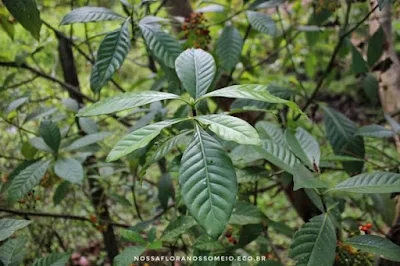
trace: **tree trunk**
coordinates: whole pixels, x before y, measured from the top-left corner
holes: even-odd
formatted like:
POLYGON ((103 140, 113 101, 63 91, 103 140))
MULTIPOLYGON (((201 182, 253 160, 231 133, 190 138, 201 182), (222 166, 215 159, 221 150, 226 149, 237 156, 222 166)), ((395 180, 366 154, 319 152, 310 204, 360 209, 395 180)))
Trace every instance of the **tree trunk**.
MULTIPOLYGON (((56 32, 59 44, 58 49, 61 64, 65 82, 80 90, 80 86, 73 54, 72 48, 69 40, 59 33, 56 32)), ((91 201, 98 217, 102 220, 110 221, 111 219, 106 202, 105 193, 103 188, 95 179, 89 179, 88 183, 91 195, 91 201)), ((103 240, 108 259, 112 262, 114 257, 118 255, 118 246, 112 225, 107 224, 104 230, 102 230, 103 240)), ((76 94, 70 92, 70 97, 76 100, 81 107, 83 104, 83 98, 76 94)), ((96 163, 96 158, 92 156, 85 161, 85 165, 91 165, 96 163)), ((86 134, 80 129, 81 136, 86 134)), ((76 120, 77 124, 79 128, 79 121, 76 120)))
MULTIPOLYGON (((379 80, 379 94, 384 113, 389 114, 397 112, 400 108, 400 62, 394 49, 393 35, 392 30, 392 5, 389 0, 381 10, 377 9, 374 13, 370 20, 369 26, 370 28, 370 37, 381 27, 385 36, 384 48, 383 53, 374 70, 379 80)), ((386 236, 390 240, 400 246, 400 200, 398 195, 397 197, 397 204, 395 218, 392 226, 386 236)), ((382 259, 378 262, 380 266, 399 266, 400 262, 393 262, 382 259)), ((400 143, 397 135, 396 144, 400 155, 400 143)), ((371 0, 371 7, 378 5, 377 0, 371 0)))

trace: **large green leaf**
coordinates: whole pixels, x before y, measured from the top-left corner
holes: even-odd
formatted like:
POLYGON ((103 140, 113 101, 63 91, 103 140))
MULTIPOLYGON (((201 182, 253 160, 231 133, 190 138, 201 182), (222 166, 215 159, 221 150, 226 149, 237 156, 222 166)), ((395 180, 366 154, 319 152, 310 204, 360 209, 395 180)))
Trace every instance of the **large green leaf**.
POLYGON ((45 161, 39 161, 29 166, 23 170, 16 176, 14 178, 8 190, 8 198, 11 203, 23 197, 37 185, 46 172, 50 163, 50 159, 45 161))
POLYGON ((237 181, 235 171, 231 161, 221 145, 211 136, 196 124, 196 130, 190 143, 183 155, 179 172, 179 181, 181 188, 181 194, 185 203, 191 214, 197 221, 207 232, 211 236, 215 238, 219 236, 223 231, 231 215, 236 198, 237 188, 237 181))
POLYGON ((35 39, 40 40, 40 31, 42 23, 40 16, 40 12, 39 11, 35 0, 3 0, 4 5, 6 6, 9 11, 13 16, 24 28, 30 32, 35 39))
POLYGON ((328 215, 324 214, 312 218, 309 222, 305 223, 300 230, 296 232, 293 238, 293 242, 290 248, 289 257, 296 261, 296 265, 313 266, 332 266, 335 260, 336 238, 335 228, 328 215))
POLYGON ((54 170, 57 176, 61 177, 63 179, 76 184, 82 184, 82 182, 84 175, 83 168, 80 162, 72 158, 58 158, 54 166, 54 170))
POLYGON ((270 139, 279 144, 284 144, 283 139, 284 139, 284 135, 281 127, 277 124, 272 123, 265 121, 260 121, 256 123, 255 127, 257 130, 259 134, 261 139, 266 139, 266 140, 270 139))
POLYGON ((240 144, 257 145, 261 144, 257 131, 249 124, 245 121, 241 119, 229 115, 221 114, 217 114, 213 115, 204 115, 195 117, 195 119, 205 125, 209 126, 210 130, 223 139, 236 142, 240 144))
POLYGON ((346 241, 346 243, 351 245, 360 250, 366 252, 381 256, 387 260, 393 261, 400 262, 400 246, 397 245, 389 240, 385 238, 374 235, 360 235, 351 238, 346 241))
POLYGON ((138 258, 146 249, 146 247, 137 245, 137 246, 128 247, 123 250, 119 255, 114 258, 113 265, 116 266, 128 266, 132 264, 135 260, 135 258, 138 258))
POLYGON ((0 241, 2 241, 14 234, 14 232, 27 226, 31 223, 31 221, 25 220, 18 220, 5 218, 0 220, 0 241))
POLYGON ((293 153, 286 147, 278 144, 270 140, 262 141, 262 147, 255 147, 255 149, 258 153, 262 154, 265 159, 273 164, 286 171, 293 174, 293 168, 296 162, 300 162, 293 153))
POLYGON ((180 44, 172 36, 167 33, 156 27, 152 27, 152 26, 146 23, 139 23, 139 26, 146 43, 149 49, 151 50, 155 57, 168 67, 174 68, 176 58, 182 53, 182 48, 180 44))
POLYGON ((60 145, 61 139, 61 134, 57 126, 53 121, 49 120, 45 120, 40 123, 39 131, 40 135, 48 147, 49 147, 56 153, 57 153, 60 145))
POLYGON ((144 91, 142 92, 132 92, 126 93, 105 99, 89 106, 85 108, 78 113, 78 116, 91 116, 108 114, 130 109, 151 103, 163 100, 174 99, 180 98, 179 96, 174 94, 162 92, 152 91, 144 91))
POLYGON ((120 19, 124 19, 124 17, 114 12, 113 11, 103 7, 96 7, 86 6, 84 7, 78 8, 73 10, 66 15, 62 20, 60 24, 61 25, 65 25, 75 23, 82 23, 102 21, 116 20, 120 19))
POLYGON ((216 54, 221 64, 222 68, 226 71, 231 71, 236 65, 239 61, 243 45, 243 39, 238 30, 234 27, 230 25, 225 27, 217 41, 216 46, 216 54))
POLYGON ((189 93, 192 97, 196 99, 204 95, 207 91, 214 79, 216 68, 213 56, 206 52, 201 49, 188 49, 179 55, 175 62, 175 68, 176 72, 184 87, 189 93))
POLYGON ((319 145, 315 138, 309 133, 299 126, 296 130, 295 135, 289 130, 286 131, 285 136, 286 141, 291 151, 306 164, 312 167, 314 164, 319 165, 320 156, 320 152, 319 145))
POLYGON ((138 129, 132 132, 121 139, 113 148, 110 152, 107 157, 108 162, 114 161, 136 150, 144 147, 152 140, 159 135, 162 130, 167 127, 179 122, 184 121, 184 119, 173 119, 171 120, 167 120, 148 125, 144 127, 138 129))
POLYGON ((66 147, 65 146, 64 151, 71 151, 83 148, 84 147, 94 144, 95 144, 110 136, 110 133, 108 132, 100 132, 98 133, 90 134, 76 140, 66 147))
POLYGON ((229 222, 231 224, 240 224, 238 225, 255 224, 260 223, 262 219, 262 214, 260 210, 255 206, 249 202, 243 201, 237 201, 236 203, 230 219, 229 222))
POLYGON ((379 28, 371 37, 368 41, 367 59, 368 65, 372 67, 379 59, 384 51, 385 35, 384 31, 383 31, 382 27, 379 27, 379 28))
POLYGON ((252 84, 245 85, 235 85, 210 92, 199 99, 210 97, 222 97, 243 99, 247 99, 261 101, 269 103, 282 103, 293 109, 298 112, 302 112, 299 108, 294 102, 283 99, 273 95, 268 91, 268 86, 264 85, 252 84))
POLYGON ((4 263, 3 264, 2 266, 14 266, 21 265, 22 260, 23 260, 26 253, 25 246, 27 240, 23 237, 19 237, 19 238, 10 239, 6 242, 0 246, 0 262, 4 263))
MULTIPOLYGON (((355 136, 357 129, 356 124, 342 114, 328 107, 321 106, 325 114, 325 125, 328 139, 336 155, 342 155, 351 156, 363 159, 365 154, 364 141, 360 136, 355 136)), ((361 161, 359 162, 342 162, 343 166, 348 173, 360 173, 363 167, 363 162, 361 161)))
POLYGON ((391 130, 379 125, 369 125, 361 127, 357 130, 356 135, 367 137, 382 138, 389 138, 395 136, 395 133, 391 130))
POLYGON ((129 51, 130 45, 130 36, 129 31, 130 19, 127 19, 122 25, 119 29, 113 31, 107 34, 101 43, 97 53, 97 57, 96 62, 92 70, 91 75, 90 81, 92 92, 99 93, 100 91, 107 83, 112 77, 116 71, 120 68, 124 61, 129 51))
POLYGON ((34 262, 33 266, 65 266, 67 263, 70 257, 70 254, 68 253, 53 253, 43 258, 38 259, 34 262))
POLYGON ((267 14, 253 11, 248 11, 246 12, 250 25, 254 28, 259 32, 271 35, 275 35, 276 31, 276 25, 273 19, 268 15, 267 14))
POLYGON ((340 191, 358 193, 387 193, 400 192, 400 174, 396 173, 386 172, 375 172, 371 173, 364 173, 350 178, 340 183, 333 188, 328 191, 340 191))
POLYGON ((293 174, 294 187, 293 190, 295 191, 302 188, 327 188, 328 184, 324 181, 315 177, 313 173, 311 172, 304 166, 301 164, 297 163, 294 165, 293 174))
POLYGON ((161 239, 163 241, 175 241, 181 234, 185 233, 189 229, 197 224, 193 217, 189 216, 179 216, 178 218, 170 222, 169 224, 164 231, 162 236, 161 239))

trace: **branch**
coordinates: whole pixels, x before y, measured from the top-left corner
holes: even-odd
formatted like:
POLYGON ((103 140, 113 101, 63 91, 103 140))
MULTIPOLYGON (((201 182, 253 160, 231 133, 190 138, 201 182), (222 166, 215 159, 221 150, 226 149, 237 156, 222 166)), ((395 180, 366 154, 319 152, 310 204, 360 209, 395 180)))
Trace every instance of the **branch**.
MULTIPOLYGON (((0 208, 0 212, 3 212, 21 216, 45 217, 60 219, 74 220, 77 221, 88 222, 92 223, 92 222, 89 218, 82 216, 73 215, 65 214, 47 213, 41 212, 34 212, 19 210, 14 209, 0 208)), ((113 222, 111 221, 101 220, 98 222, 105 224, 111 225, 117 227, 127 228, 131 227, 130 225, 122 224, 113 222)))
POLYGON ((95 100, 79 91, 78 89, 73 86, 70 85, 41 71, 34 68, 25 63, 24 63, 20 65, 14 62, 0 62, 0 66, 7 67, 18 68, 22 68, 30 71, 38 76, 56 83, 58 84, 66 90, 71 93, 79 96, 90 102, 95 102, 95 100))
MULTIPOLYGON (((366 21, 369 17, 378 7, 378 5, 376 5, 366 16, 353 27, 344 33, 340 35, 339 40, 335 48, 328 65, 322 76, 319 80, 313 92, 302 109, 302 111, 305 111, 310 105, 314 100, 316 96, 321 88, 325 80, 331 71, 333 67, 336 57, 340 50, 342 44, 346 37, 347 37, 366 21)), ((345 20, 344 31, 346 28, 348 23, 348 19, 350 12, 351 6, 351 2, 349 2, 349 5, 346 14, 346 22, 345 20)), ((301 116, 299 115, 294 119, 296 120, 301 116)))

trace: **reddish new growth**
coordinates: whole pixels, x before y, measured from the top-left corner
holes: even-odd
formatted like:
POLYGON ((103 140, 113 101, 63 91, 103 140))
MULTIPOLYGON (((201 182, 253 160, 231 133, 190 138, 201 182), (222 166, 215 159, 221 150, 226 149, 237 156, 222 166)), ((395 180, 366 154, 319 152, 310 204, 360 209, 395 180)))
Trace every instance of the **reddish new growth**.
POLYGON ((202 13, 191 13, 190 17, 186 17, 184 22, 182 26, 182 30, 187 43, 184 45, 188 48, 192 47, 197 48, 201 48, 204 50, 208 50, 207 47, 211 39, 208 28, 205 24, 207 20, 202 13))

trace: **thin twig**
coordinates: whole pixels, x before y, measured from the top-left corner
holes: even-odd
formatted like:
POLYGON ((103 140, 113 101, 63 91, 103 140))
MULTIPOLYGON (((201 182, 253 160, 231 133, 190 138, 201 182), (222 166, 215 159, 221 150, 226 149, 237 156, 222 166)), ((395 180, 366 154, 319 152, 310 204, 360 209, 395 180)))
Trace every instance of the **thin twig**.
MULTIPOLYGON (((10 213, 13 214, 21 216, 44 217, 48 217, 58 219, 63 219, 79 221, 88 222, 92 223, 93 222, 89 218, 82 216, 66 214, 47 213, 43 212, 36 212, 20 210, 3 208, 0 208, 0 212, 10 213)), ((116 227, 129 228, 130 226, 131 225, 122 224, 111 221, 101 220, 98 222, 111 225, 116 227)))
MULTIPOLYGON (((332 54, 329 62, 327 67, 322 76, 319 80, 314 90, 304 106, 303 105, 302 111, 305 111, 315 99, 325 80, 328 76, 333 68, 336 57, 338 54, 345 39, 361 25, 365 22, 368 18, 378 7, 378 5, 376 5, 368 14, 353 27, 347 31, 342 34, 341 32, 340 35, 339 40, 332 54)), ((351 7, 351 2, 348 2, 348 6, 346 14, 346 20, 344 25, 343 30, 346 30, 348 22, 348 18, 350 13, 351 7)), ((301 115, 300 114, 294 119, 297 120, 301 115)))

